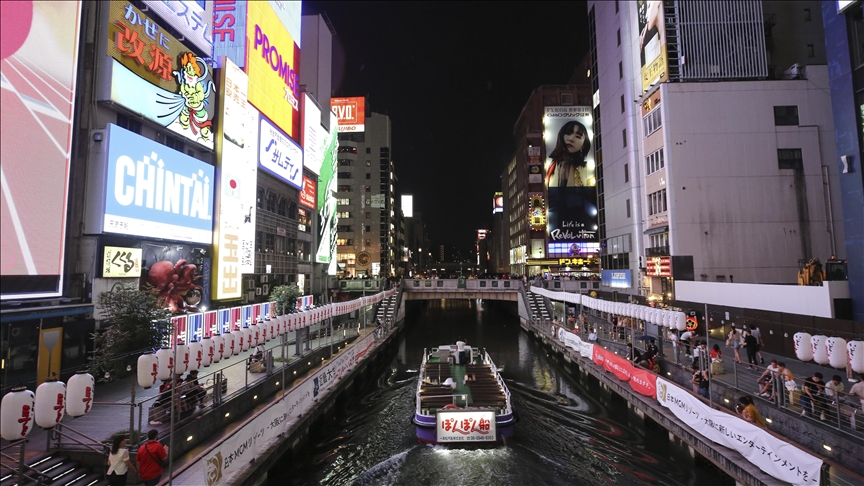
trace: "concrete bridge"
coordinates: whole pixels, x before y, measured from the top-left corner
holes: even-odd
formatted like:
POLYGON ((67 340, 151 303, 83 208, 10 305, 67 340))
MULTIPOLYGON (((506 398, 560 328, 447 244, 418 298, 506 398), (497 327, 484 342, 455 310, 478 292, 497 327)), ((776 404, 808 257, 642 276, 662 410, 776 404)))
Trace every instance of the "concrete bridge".
POLYGON ((529 305, 523 282, 519 280, 479 279, 457 278, 459 279, 403 279, 402 286, 403 295, 400 311, 404 312, 405 302, 422 300, 459 299, 475 299, 509 301, 517 303, 519 316, 523 319, 530 320, 529 305))

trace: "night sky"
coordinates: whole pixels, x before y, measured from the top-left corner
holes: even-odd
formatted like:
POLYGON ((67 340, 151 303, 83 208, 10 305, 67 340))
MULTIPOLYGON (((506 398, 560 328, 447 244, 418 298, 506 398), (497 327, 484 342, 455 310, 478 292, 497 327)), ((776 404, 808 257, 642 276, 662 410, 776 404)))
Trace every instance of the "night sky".
POLYGON ((491 226, 493 192, 501 190, 501 175, 514 152, 513 127, 532 90, 544 84, 565 84, 588 50, 586 2, 331 2, 303 1, 303 15, 326 13, 335 28, 333 70, 333 96, 366 96, 372 111, 390 116, 392 129, 392 155, 398 180, 397 192, 414 194, 414 211, 422 213, 431 242, 470 251, 478 228, 491 226))

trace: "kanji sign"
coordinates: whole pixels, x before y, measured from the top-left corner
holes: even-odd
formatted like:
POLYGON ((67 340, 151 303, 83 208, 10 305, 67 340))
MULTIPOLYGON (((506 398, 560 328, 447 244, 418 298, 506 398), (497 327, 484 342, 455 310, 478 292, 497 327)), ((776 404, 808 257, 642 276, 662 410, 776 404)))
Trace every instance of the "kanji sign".
POLYGON ((106 246, 104 250, 103 269, 103 277, 108 278, 131 277, 139 277, 141 274, 141 266, 142 250, 139 248, 130 248, 106 246))
POLYGON ((191 0, 144 0, 144 4, 173 27, 207 57, 211 56, 213 52, 213 33, 211 24, 213 20, 213 1, 203 2, 191 0))
POLYGON ((496 422, 494 410, 454 410, 452 411, 439 411, 436 415, 436 433, 438 442, 475 442, 496 441, 496 422))

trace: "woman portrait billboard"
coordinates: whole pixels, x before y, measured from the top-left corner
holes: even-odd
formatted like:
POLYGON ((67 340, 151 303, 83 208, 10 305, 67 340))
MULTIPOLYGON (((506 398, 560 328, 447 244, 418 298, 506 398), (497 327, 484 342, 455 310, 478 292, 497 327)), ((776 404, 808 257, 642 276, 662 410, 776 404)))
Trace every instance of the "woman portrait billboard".
POLYGON ((595 242, 597 225, 595 164, 591 141, 593 137, 592 109, 586 106, 566 106, 564 107, 546 107, 544 119, 544 137, 546 153, 546 161, 544 169, 544 182, 547 189, 547 230, 549 234, 549 242, 595 242))

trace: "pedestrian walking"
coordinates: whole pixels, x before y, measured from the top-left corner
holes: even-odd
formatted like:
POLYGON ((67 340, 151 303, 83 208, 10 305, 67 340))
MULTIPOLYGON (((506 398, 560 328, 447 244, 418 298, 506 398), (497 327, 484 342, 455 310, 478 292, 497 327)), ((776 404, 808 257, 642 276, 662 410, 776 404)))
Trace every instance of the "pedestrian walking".
POLYGON ((757 354, 759 350, 758 342, 754 336, 748 331, 744 331, 744 346, 747 354, 748 360, 748 367, 751 371, 757 369, 758 363, 757 358, 757 354))
POLYGON ((759 348, 756 353, 759 359, 761 364, 765 364, 764 358, 761 353, 761 348, 764 347, 764 342, 761 337, 761 332, 758 326, 754 326, 750 331, 751 335, 755 337, 758 343, 759 348))
POLYGON ((153 429, 148 432, 148 441, 138 449, 136 457, 138 465, 139 477, 145 486, 156 486, 161 478, 163 471, 162 462, 167 459, 168 453, 168 448, 157 441, 158 433, 157 429, 153 429))
POLYGON ((126 486, 127 474, 129 469, 137 471, 130 459, 129 452, 126 448, 128 440, 122 435, 116 435, 113 440, 112 447, 107 460, 108 468, 106 475, 109 481, 109 486, 126 486))
POLYGON ((735 363, 741 364, 739 352, 741 345, 741 335, 737 328, 732 323, 731 329, 727 337, 726 345, 733 348, 735 359, 735 363))

